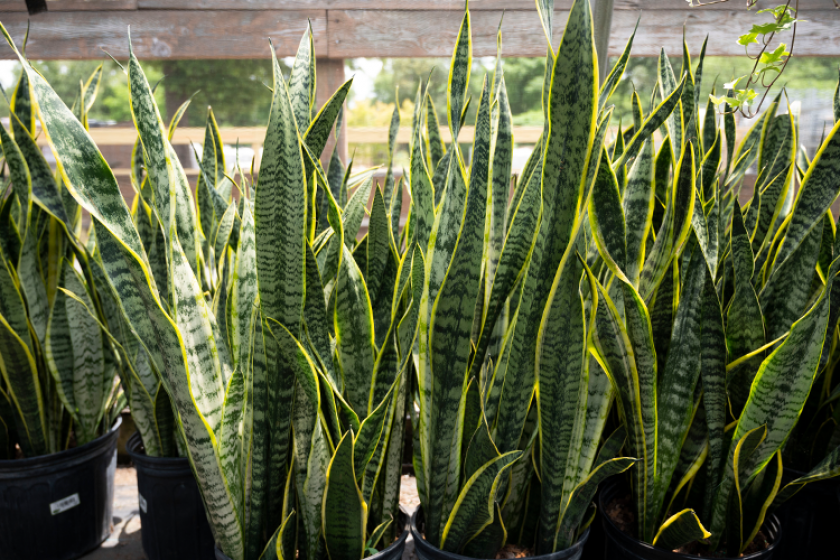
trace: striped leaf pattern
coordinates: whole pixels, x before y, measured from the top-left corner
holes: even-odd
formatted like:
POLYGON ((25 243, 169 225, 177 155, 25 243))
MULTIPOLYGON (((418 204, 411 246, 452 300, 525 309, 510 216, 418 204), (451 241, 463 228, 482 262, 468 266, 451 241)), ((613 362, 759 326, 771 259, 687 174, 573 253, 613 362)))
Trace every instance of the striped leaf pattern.
POLYGON ((560 43, 552 45, 553 1, 536 2, 548 43, 543 86, 544 131, 519 176, 512 180, 513 134, 498 28, 496 65, 476 100, 468 96, 472 59, 471 12, 464 10, 447 78, 447 121, 454 143, 443 143, 430 83, 418 85, 409 139, 408 220, 401 228, 403 185, 393 180, 400 107, 392 114, 383 191, 373 182, 374 168, 354 175, 334 151, 326 170, 319 162, 329 135, 340 129, 349 80, 316 113, 314 37, 308 26, 287 80, 272 53, 272 101, 259 173, 227 172, 219 126, 209 109, 196 200, 170 141, 189 100, 165 128, 142 67, 131 51, 127 68, 130 108, 139 137, 132 156, 133 205, 126 205, 112 172, 86 130, 103 71, 101 66, 80 86, 78 102, 69 109, 25 58, 12 100, 10 129, 0 129, 11 184, 0 205, 0 457, 8 457, 12 439, 27 457, 53 452, 94 439, 109 428, 115 404, 129 401, 149 455, 185 455, 190 459, 219 549, 235 560, 302 557, 359 559, 394 540, 406 413, 413 423, 413 457, 428 542, 449 552, 490 558, 506 542, 547 554, 571 547, 592 521, 597 484, 621 473, 630 479, 639 538, 666 550, 708 538, 710 552, 741 553, 762 527, 766 514, 807 483, 838 475, 835 379, 840 315, 836 225, 828 211, 835 198, 840 145, 835 124, 812 159, 798 147, 797 108, 778 95, 737 146, 733 116, 718 121, 711 103, 700 119, 705 42, 694 63, 685 43, 679 74, 662 52, 650 106, 632 93, 632 126, 621 125, 613 139, 609 102, 624 74, 634 35, 603 84, 598 84, 590 2, 573 1, 560 43), (456 142, 472 103, 477 106, 474 143, 469 151, 456 142), (55 176, 35 140, 35 122, 57 161, 55 176), (810 473, 782 489, 781 472, 791 464, 810 473), (758 171, 752 198, 741 190, 753 164, 758 171), (79 240, 83 208, 91 219, 84 243, 79 240))
POLYGON ((272 55, 274 78, 274 88, 270 115, 264 143, 264 154, 260 169, 260 179, 255 191, 254 212, 255 233, 259 241, 256 254, 259 296, 264 316, 275 319, 293 332, 299 329, 303 310, 304 296, 307 187, 294 113, 288 90, 276 57, 272 55))

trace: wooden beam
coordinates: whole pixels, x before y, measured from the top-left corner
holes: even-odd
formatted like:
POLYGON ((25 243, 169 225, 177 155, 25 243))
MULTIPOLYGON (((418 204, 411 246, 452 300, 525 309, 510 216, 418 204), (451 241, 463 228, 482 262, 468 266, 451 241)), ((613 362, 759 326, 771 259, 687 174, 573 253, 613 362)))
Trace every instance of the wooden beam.
MULTIPOLYGON (((464 11, 464 0, 46 0, 49 11, 108 10, 189 10, 193 11, 224 10, 240 11, 245 10, 295 10, 435 10, 464 11)), ((691 7, 679 0, 615 0, 614 10, 649 11, 667 10, 692 11, 732 11, 741 10, 745 12, 743 0, 732 0, 691 7)), ((505 10, 535 10, 534 0, 471 0, 470 7, 471 12, 505 10)), ((800 10, 823 10, 833 8, 832 0, 799 0, 800 10)), ((13 11, 26 11, 26 0, 0 0, 0 12, 13 11)), ((569 10, 573 0, 555 0, 555 10, 569 10)), ((778 5, 778 0, 759 0, 758 8, 778 5)), ((754 18, 755 10, 749 13, 754 18)))
MULTIPOLYGON (((449 57, 461 19, 453 9, 418 10, 344 9, 256 9, 266 3, 262 0, 242 0, 236 4, 251 10, 195 9, 184 10, 126 9, 123 0, 58 0, 49 3, 63 6, 112 5, 121 9, 54 11, 32 17, 27 54, 34 59, 103 59, 103 48, 118 58, 127 56, 127 27, 131 25, 133 45, 140 59, 264 58, 268 56, 267 38, 272 37, 279 56, 294 56, 308 18, 312 21, 318 58, 393 57, 449 57)), ((697 8, 661 9, 682 3, 675 0, 616 0, 610 42, 610 55, 619 54, 641 14, 641 22, 632 53, 637 56, 657 56, 661 47, 674 54, 681 52, 683 23, 690 48, 697 53, 704 37, 709 34, 708 55, 741 56, 744 50, 735 41, 735 36, 756 20, 755 13, 743 9, 736 1, 697 8), (629 9, 643 4, 645 11, 629 9)), ((805 10, 801 8, 799 17, 808 20, 797 28, 796 54, 802 56, 840 56, 840 9, 805 10)), ((503 23, 504 56, 544 56, 546 46, 536 10, 507 10, 503 23)), ((480 7, 497 6, 500 0, 471 1, 474 56, 495 55, 495 35, 502 11, 480 7)), ((0 14, 0 19, 15 39, 21 42, 29 19, 23 1, 0 0, 0 11, 10 6, 17 10, 0 14)), ((429 5, 454 6, 449 0, 389 0, 390 4, 400 7, 429 5)), ((350 0, 301 0, 293 3, 298 6, 349 6, 350 0)), ((557 9, 555 19, 555 45, 560 39, 569 11, 557 9)), ((200 0, 199 6, 232 6, 231 0, 200 0)), ((831 0, 800 0, 800 6, 822 4, 824 8, 833 6, 831 0)), ((140 8, 156 5, 164 0, 132 0, 140 8)), ((385 6, 382 0, 356 1, 353 5, 385 6)), ((0 44, 0 58, 13 59, 12 50, 0 44)), ((292 5, 285 0, 270 0, 283 7, 292 5)), ((508 4, 517 8, 523 0, 510 0, 508 4)), ((178 6, 182 0, 165 0, 178 6)), ((564 0, 557 2, 562 6, 570 3, 564 0)))
MULTIPOLYGON (((137 0, 47 0, 46 4, 49 12, 64 11, 117 10, 134 10, 138 9, 138 4, 137 0)), ((0 0, 0 12, 11 11, 26 11, 26 4, 24 0, 0 0)))
MULTIPOLYGON (((264 10, 291 9, 340 9, 344 10, 363 9, 404 10, 443 10, 464 11, 465 0, 137 0, 140 9, 264 10)), ((686 5, 683 0, 615 0, 615 10, 671 10, 675 9, 692 10, 745 10, 743 0, 732 0, 693 8, 686 5)), ((535 10, 535 0, 470 0, 470 8, 472 12, 488 10, 535 10)), ((833 7, 830 0, 799 0, 800 9, 829 9, 833 7)), ((572 0, 555 0, 555 10, 569 10, 572 4, 572 0)), ((779 4, 778 0, 759 0, 759 7, 773 7, 779 4)), ((57 3, 69 0, 56 0, 57 3)))
MULTIPOLYGON (((382 56, 397 57, 449 57, 459 28, 459 20, 446 11, 329 10, 329 56, 348 58, 382 56)), ((632 49, 635 56, 656 56, 663 47, 669 52, 676 54, 682 51, 682 29, 684 23, 689 47, 698 52, 705 36, 709 35, 708 55, 743 56, 744 48, 736 43, 737 30, 748 29, 754 13, 743 10, 678 10, 642 11, 640 26, 632 49)), ((801 56, 840 56, 840 10, 819 10, 799 13, 808 22, 797 28, 796 53, 801 56)), ((510 57, 544 56, 546 49, 544 35, 535 11, 506 11, 502 28, 504 55, 510 57)), ((496 50, 495 37, 502 11, 475 11, 471 16, 474 56, 493 56, 496 50)), ((610 37, 610 55, 620 54, 641 13, 627 10, 615 10, 610 37)), ((555 11, 555 44, 559 43, 568 15, 568 11, 555 11)))
MULTIPOLYGON (((48 12, 32 18, 27 54, 31 59, 100 59, 106 57, 103 49, 119 59, 128 56, 128 26, 135 52, 140 59, 268 58, 270 54, 268 39, 272 39, 278 56, 294 56, 308 20, 312 21, 316 54, 323 57, 327 54, 326 33, 326 12, 322 10, 271 11, 134 11, 65 12, 48 12)), ((1 14, 0 20, 20 46, 25 33, 29 17, 24 11, 1 14)), ((0 51, 0 58, 14 59, 13 51, 3 42, 0 51)))

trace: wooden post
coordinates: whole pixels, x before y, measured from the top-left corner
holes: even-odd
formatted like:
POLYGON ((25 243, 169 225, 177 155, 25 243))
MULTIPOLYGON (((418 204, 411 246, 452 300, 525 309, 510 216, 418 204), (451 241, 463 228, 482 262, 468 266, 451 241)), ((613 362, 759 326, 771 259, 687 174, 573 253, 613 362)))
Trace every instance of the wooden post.
MULTIPOLYGON (((316 63, 317 74, 316 89, 316 102, 319 109, 345 81, 344 59, 324 58, 317 58, 316 63)), ((347 130, 346 113, 338 137, 338 156, 346 166, 348 155, 347 130)), ((335 136, 331 133, 321 158, 325 171, 328 166, 335 143, 335 136)))

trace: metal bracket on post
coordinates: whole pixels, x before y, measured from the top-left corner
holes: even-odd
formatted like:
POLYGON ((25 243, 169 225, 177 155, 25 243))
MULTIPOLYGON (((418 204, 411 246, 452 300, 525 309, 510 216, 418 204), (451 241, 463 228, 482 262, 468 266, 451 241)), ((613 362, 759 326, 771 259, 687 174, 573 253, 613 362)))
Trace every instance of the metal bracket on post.
POLYGON ((48 11, 46 0, 25 0, 25 1, 29 15, 34 15, 39 13, 48 11))

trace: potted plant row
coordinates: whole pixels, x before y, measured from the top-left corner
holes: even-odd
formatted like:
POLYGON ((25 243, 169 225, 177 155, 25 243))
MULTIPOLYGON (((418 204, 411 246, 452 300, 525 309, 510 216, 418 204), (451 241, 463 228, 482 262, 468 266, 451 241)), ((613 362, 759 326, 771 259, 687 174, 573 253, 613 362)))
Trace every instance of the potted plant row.
MULTIPOLYGON (((120 412, 127 402, 118 382, 128 374, 122 356, 110 333, 119 328, 120 317, 103 273, 97 262, 95 241, 81 242, 81 209, 60 177, 55 177, 36 142, 36 116, 25 77, 18 85, 11 98, 10 130, 0 126, 0 141, 9 175, 0 198, 0 521, 0 548, 3 558, 73 559, 98 546, 112 531, 112 504, 120 412)), ((87 112, 95 99, 101 66, 81 89, 82 100, 75 105, 71 114, 76 122, 87 122, 87 112)))
MULTIPOLYGON (((91 230, 70 271, 90 269, 86 301, 77 283, 59 290, 99 331, 119 371, 147 456, 181 454, 195 477, 220 560, 397 558, 410 531, 420 559, 493 558, 500 554, 581 559, 591 530, 602 528, 608 558, 793 557, 818 540, 796 534, 796 517, 783 504, 808 483, 828 484, 840 471, 835 412, 839 293, 832 203, 836 197, 840 139, 836 124, 812 159, 798 146, 798 118, 780 95, 737 145, 732 107, 699 106, 705 44, 695 64, 686 46, 678 74, 663 52, 651 102, 632 94, 633 124, 611 137, 611 98, 624 74, 634 37, 600 85, 589 2, 576 0, 560 41, 553 44, 553 2, 536 2, 547 40, 543 101, 546 127, 523 171, 512 178, 513 135, 498 33, 498 58, 476 101, 466 97, 472 65, 471 13, 465 11, 449 68, 446 114, 451 143, 446 145, 428 88, 418 87, 409 145, 408 214, 402 223, 402 187, 388 170, 383 190, 373 184, 372 170, 354 175, 333 153, 326 171, 319 162, 351 85, 348 80, 320 109, 315 105, 315 63, 311 29, 305 33, 288 79, 273 56, 272 100, 259 174, 228 173, 215 120, 209 110, 195 198, 169 140, 181 113, 165 127, 139 62, 132 53, 125 69, 138 136, 131 179, 137 194, 129 209, 108 166, 85 130, 85 113, 68 109, 22 55, 22 95, 54 152, 58 168, 55 191, 91 214, 91 230), (421 505, 408 521, 398 507, 405 416, 411 418, 413 462, 421 505), (470 104, 477 109, 472 147, 459 140, 470 104), (758 171, 753 197, 742 205, 739 194, 753 164, 758 171)), ((43 194, 24 196, 19 160, 10 157, 2 139, 14 189, 3 206, 18 232, 26 199, 43 208, 43 194)), ((400 114, 395 110, 388 140, 392 162, 400 114)), ((26 263, 6 268, 19 275, 26 263)))

